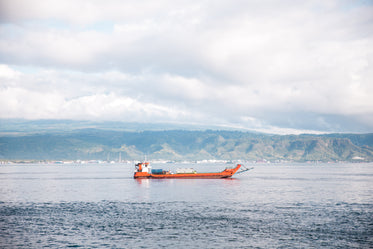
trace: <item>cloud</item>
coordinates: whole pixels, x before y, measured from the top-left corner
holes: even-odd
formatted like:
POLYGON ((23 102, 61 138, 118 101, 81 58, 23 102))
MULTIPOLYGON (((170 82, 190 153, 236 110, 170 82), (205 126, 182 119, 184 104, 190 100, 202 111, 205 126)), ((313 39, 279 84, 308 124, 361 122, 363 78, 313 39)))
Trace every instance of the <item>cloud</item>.
POLYGON ((101 73, 77 73, 68 71, 52 70, 42 70, 29 74, 16 71, 5 65, 0 65, 0 79, 2 83, 0 89, 0 108, 1 118, 52 119, 110 120, 115 120, 131 122, 158 122, 158 120, 166 120, 170 122, 192 122, 198 116, 198 112, 191 113, 181 105, 170 105, 165 102, 156 103, 149 92, 142 92, 138 90, 145 87, 146 79, 121 73, 117 71, 113 71, 101 73))
POLYGON ((223 125, 272 130, 369 131, 373 128, 372 80, 373 36, 373 6, 360 1, 309 1, 305 2, 283 1, 237 1, 235 5, 228 1, 162 1, 155 3, 148 1, 33 1, 32 5, 27 1, 16 0, 10 1, 1 0, 0 6, 0 93, 3 97, 0 117, 98 119, 147 120, 151 121, 204 123, 213 122, 223 125))
POLYGON ((163 106, 148 102, 128 97, 115 95, 114 93, 89 95, 72 98, 64 98, 57 92, 45 94, 37 91, 28 90, 20 88, 7 88, 5 89, 0 89, 0 111, 3 118, 19 118, 21 113, 21 118, 32 119, 66 119, 89 120, 110 120, 132 122, 142 122, 155 123, 159 120, 167 120, 168 122, 183 121, 189 122, 195 115, 172 107, 163 106))
POLYGON ((0 63, 0 77, 1 77, 3 82, 8 81, 6 80, 11 80, 19 78, 20 74, 21 75, 18 71, 14 70, 8 66, 6 65, 1 65, 0 63))

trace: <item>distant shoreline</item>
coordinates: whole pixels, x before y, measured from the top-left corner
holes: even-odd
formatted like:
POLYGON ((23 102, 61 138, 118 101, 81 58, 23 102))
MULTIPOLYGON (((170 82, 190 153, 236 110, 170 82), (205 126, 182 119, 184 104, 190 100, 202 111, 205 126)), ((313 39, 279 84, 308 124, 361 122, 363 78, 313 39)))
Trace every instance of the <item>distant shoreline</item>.
MULTIPOLYGON (((241 163, 249 165, 252 164, 258 165, 275 164, 353 164, 372 163, 373 161, 369 162, 363 161, 326 161, 328 162, 320 161, 304 161, 306 162, 296 161, 289 162, 283 161, 279 162, 263 161, 255 161, 235 160, 231 161, 219 160, 212 160, 190 161, 177 161, 155 160, 149 160, 150 163, 155 164, 230 164, 241 163)), ((0 165, 18 165, 35 164, 58 165, 79 165, 102 164, 124 164, 133 165, 138 162, 140 162, 139 160, 127 161, 112 161, 90 160, 78 160, 74 161, 68 160, 66 161, 62 160, 0 160, 0 165)))

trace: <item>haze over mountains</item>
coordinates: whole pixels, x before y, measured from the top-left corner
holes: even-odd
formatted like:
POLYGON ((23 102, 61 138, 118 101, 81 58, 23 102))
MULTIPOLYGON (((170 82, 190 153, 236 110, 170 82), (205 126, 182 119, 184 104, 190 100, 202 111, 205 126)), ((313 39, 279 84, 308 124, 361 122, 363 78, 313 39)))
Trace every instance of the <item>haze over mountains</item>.
POLYGON ((340 134, 278 135, 232 130, 203 130, 197 127, 185 127, 174 125, 159 125, 128 123, 103 123, 68 121, 54 121, 50 120, 36 121, 12 120, 12 124, 1 119, 0 154, 0 160, 118 160, 120 154, 122 160, 142 160, 146 155, 148 159, 174 160, 179 161, 188 160, 192 161, 210 159, 228 160, 305 161, 352 161, 356 162, 373 161, 373 134, 340 134))

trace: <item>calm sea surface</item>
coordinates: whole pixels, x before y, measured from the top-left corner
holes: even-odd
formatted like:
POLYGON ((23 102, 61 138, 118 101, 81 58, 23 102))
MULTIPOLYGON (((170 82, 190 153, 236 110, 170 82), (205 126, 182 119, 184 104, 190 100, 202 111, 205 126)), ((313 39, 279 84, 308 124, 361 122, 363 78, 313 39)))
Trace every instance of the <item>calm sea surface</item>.
MULTIPOLYGON (((83 165, 0 165, 0 248, 82 247, 87 248, 373 248, 373 164, 281 164, 255 165, 253 170, 236 176, 232 179, 168 179, 160 180, 152 179, 133 180, 133 165, 125 164, 87 164, 83 165)), ((157 164, 153 168, 173 169, 185 167, 192 167, 199 171, 209 172, 222 170, 228 165, 220 164, 157 164)))

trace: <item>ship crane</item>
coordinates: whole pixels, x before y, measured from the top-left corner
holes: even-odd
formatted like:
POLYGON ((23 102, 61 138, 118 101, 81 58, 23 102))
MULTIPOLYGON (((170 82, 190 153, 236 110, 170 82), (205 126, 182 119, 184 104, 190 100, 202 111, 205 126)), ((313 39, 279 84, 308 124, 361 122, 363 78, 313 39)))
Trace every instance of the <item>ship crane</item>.
POLYGON ((242 164, 240 171, 236 172, 236 174, 238 174, 246 172, 250 170, 254 169, 254 167, 248 168, 243 165, 242 164))

